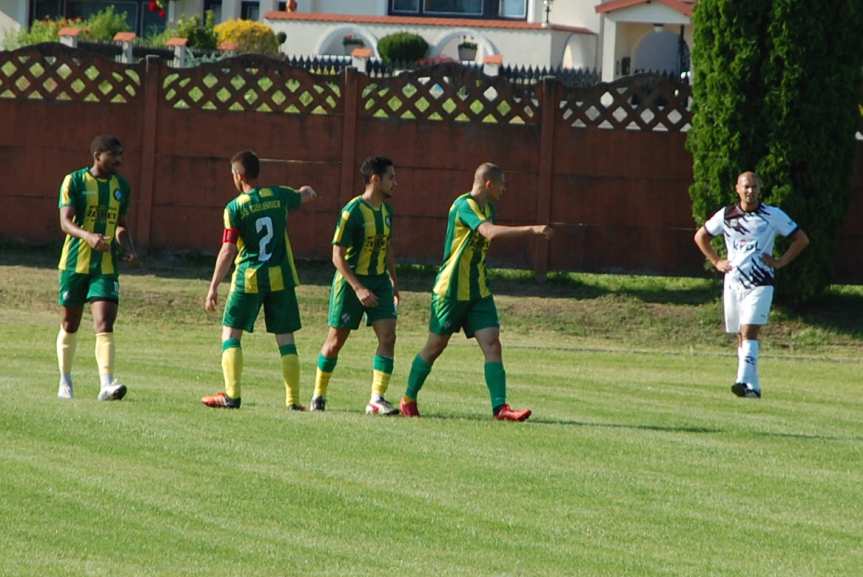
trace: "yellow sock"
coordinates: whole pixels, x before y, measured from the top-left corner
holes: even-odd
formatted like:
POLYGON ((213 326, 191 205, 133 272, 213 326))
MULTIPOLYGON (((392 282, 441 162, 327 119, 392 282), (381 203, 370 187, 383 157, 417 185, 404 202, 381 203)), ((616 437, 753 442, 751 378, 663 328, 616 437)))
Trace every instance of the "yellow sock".
POLYGON ((225 392, 227 396, 233 399, 238 399, 241 395, 240 380, 243 367, 243 355, 239 340, 235 339, 226 339, 222 345, 222 356, 221 360, 225 385, 225 392))
POLYGON ((299 404, 299 391, 300 371, 297 353, 295 345, 291 344, 280 347, 283 377, 286 391, 286 406, 299 404))
POLYGON ((325 397, 330 379, 337 363, 337 358, 328 358, 319 353, 317 361, 317 367, 315 381, 315 387, 313 397, 325 397))
POLYGON ((383 397, 387 390, 391 378, 391 374, 376 370, 373 371, 372 397, 383 397))
POLYGON ((57 336, 56 348, 57 350, 58 366, 61 374, 61 378, 65 382, 70 382, 71 378, 72 364, 77 344, 77 333, 68 333, 61 327, 57 336))
POLYGON ((115 351, 113 333, 96 333, 95 355, 100 377, 100 382, 103 387, 110 384, 113 380, 113 370, 115 351))
POLYGON ((394 362, 392 358, 384 357, 380 355, 376 355, 373 359, 372 399, 379 397, 383 397, 388 387, 393 369, 394 362))
POLYGON ((313 396, 316 397, 321 397, 326 396, 329 383, 332 373, 323 371, 318 367, 316 370, 315 384, 313 396))

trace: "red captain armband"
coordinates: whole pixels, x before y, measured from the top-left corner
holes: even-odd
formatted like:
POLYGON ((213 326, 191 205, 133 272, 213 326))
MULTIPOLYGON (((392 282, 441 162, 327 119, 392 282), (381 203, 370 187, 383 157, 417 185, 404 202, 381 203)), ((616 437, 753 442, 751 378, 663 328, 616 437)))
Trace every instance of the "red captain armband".
POLYGON ((233 228, 223 229, 222 243, 236 244, 239 237, 239 233, 238 229, 233 228))

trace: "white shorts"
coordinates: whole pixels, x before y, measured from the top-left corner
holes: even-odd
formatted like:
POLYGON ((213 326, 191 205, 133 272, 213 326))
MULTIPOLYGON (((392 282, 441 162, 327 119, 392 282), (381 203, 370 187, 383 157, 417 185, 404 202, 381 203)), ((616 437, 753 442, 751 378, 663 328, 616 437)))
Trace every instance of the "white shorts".
POLYGON ((774 286, 761 286, 750 289, 734 286, 726 282, 724 288, 724 318, 727 333, 739 333, 742 325, 767 325, 769 314, 771 308, 774 290, 774 286))

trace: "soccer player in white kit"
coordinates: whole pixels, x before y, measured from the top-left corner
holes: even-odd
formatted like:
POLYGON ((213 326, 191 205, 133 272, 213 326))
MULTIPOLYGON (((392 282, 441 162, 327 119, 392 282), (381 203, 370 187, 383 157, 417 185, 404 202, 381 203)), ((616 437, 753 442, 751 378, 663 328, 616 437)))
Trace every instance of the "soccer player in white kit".
POLYGON ((806 234, 782 209, 760 202, 761 181, 754 172, 744 172, 738 176, 736 187, 739 203, 719 209, 696 233, 693 241, 716 269, 724 274, 724 312, 726 332, 737 334, 738 370, 732 392, 739 397, 761 398, 761 389, 757 367, 759 348, 758 334, 761 326, 767 324, 774 291, 774 272, 792 262, 810 242, 806 234), (793 242, 780 258, 772 257, 776 235, 790 236, 793 242), (728 253, 725 259, 720 258, 710 243, 710 239, 722 233, 728 253))

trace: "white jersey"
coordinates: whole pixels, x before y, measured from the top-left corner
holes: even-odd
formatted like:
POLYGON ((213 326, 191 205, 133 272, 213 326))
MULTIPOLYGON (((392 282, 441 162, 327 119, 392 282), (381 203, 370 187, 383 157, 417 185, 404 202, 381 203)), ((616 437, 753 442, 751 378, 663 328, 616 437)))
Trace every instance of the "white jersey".
POLYGON ((774 270, 762 260, 761 255, 765 254, 772 255, 776 235, 789 236, 795 233, 799 227, 784 211, 777 207, 761 203, 756 209, 750 212, 743 211, 738 204, 726 207, 716 212, 704 225, 707 232, 714 237, 723 234, 728 254, 727 258, 733 269, 726 274, 726 283, 730 282, 743 289, 749 289, 760 286, 772 286, 774 282, 774 270))

